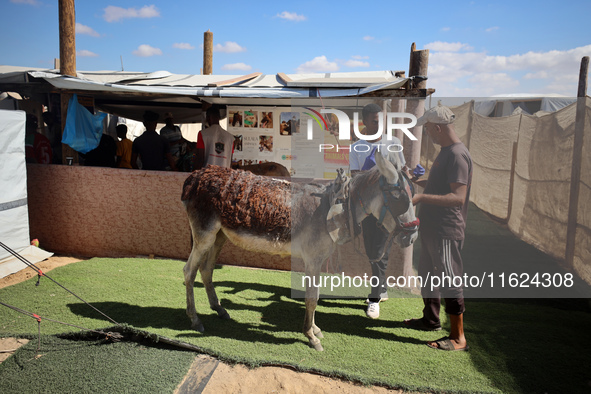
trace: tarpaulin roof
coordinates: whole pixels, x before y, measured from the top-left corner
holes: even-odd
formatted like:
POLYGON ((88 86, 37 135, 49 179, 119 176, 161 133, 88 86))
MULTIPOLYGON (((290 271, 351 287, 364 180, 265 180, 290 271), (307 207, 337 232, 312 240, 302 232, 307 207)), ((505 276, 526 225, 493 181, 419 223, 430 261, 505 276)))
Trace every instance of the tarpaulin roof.
POLYGON ((51 92, 70 92, 91 96, 95 99, 95 106, 101 110, 134 119, 140 119, 145 107, 158 106, 160 110, 171 110, 178 114, 183 107, 184 113, 174 117, 179 121, 189 122, 197 120, 203 100, 212 104, 234 105, 251 105, 284 106, 293 105, 296 99, 298 105, 306 105, 306 101, 322 99, 328 105, 344 105, 339 100, 355 98, 381 91, 385 92, 405 89, 409 79, 397 76, 395 71, 379 71, 344 73, 287 74, 266 75, 259 73, 244 75, 204 75, 172 74, 166 71, 159 71, 148 73, 121 71, 79 71, 77 77, 60 75, 58 70, 36 69, 20 67, 0 66, 0 91, 14 91, 28 95, 51 92))

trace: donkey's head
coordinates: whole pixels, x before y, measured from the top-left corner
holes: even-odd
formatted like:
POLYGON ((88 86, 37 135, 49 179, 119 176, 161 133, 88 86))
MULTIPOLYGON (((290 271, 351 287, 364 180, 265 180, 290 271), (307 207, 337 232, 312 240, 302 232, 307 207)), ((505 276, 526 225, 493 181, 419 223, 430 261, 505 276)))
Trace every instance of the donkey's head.
POLYGON ((397 153, 388 155, 388 159, 386 159, 380 154, 375 155, 377 167, 380 173, 379 183, 380 193, 379 198, 375 199, 372 208, 372 213, 384 227, 389 232, 397 231, 395 239, 398 244, 402 247, 407 247, 411 245, 417 237, 418 225, 418 220, 415 215, 412 203, 412 186, 408 179, 402 171, 402 164, 399 162, 397 153))

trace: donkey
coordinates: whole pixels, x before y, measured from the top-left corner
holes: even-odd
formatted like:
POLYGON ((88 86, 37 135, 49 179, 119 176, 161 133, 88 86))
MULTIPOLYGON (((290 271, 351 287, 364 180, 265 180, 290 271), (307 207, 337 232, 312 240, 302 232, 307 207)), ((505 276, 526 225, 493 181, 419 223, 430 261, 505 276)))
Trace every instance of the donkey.
MULTIPOLYGON (((255 175, 248 172, 212 166, 191 173, 183 185, 182 199, 187 211, 193 238, 192 251, 183 270, 186 289, 187 312, 193 329, 203 332, 204 328, 196 312, 194 296, 194 283, 198 268, 211 306, 222 319, 230 319, 229 314, 220 304, 212 282, 214 266, 223 245, 228 239, 237 246, 251 251, 298 257, 304 261, 306 276, 319 279, 322 264, 335 251, 335 244, 327 229, 327 215, 331 205, 329 196, 334 185, 300 184, 255 175)), ((349 208, 351 225, 356 228, 366 216, 373 215, 380 220, 385 231, 389 232, 402 247, 410 246, 417 237, 418 224, 410 198, 410 183, 403 174, 396 155, 390 155, 388 161, 379 154, 375 156, 377 166, 354 177, 349 184, 349 208)), ((314 319, 320 288, 308 285, 305 292, 305 314, 303 331, 311 347, 319 351, 323 350, 320 340, 324 336, 314 319)))

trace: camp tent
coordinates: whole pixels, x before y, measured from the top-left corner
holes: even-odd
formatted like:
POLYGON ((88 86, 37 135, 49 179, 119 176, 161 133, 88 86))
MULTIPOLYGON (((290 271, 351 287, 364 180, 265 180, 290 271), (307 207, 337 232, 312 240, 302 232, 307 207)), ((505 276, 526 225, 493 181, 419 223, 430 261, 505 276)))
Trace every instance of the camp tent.
POLYGON ((204 102, 220 105, 291 106, 295 101, 301 106, 315 104, 320 97, 326 106, 341 107, 353 101, 357 105, 362 106, 376 97, 412 97, 427 93, 408 88, 415 77, 405 78, 397 71, 376 71, 345 73, 283 74, 266 75, 259 73, 244 75, 200 75, 172 74, 166 71, 146 73, 125 71, 77 71, 77 77, 60 75, 58 70, 39 69, 10 66, 0 66, 0 92, 17 92, 22 95, 43 102, 48 94, 63 92, 76 93, 80 96, 92 97, 95 109, 125 118, 141 121, 143 112, 147 109, 154 109, 161 113, 170 112, 175 113, 175 121, 181 123, 194 123, 202 121, 201 109, 204 102))
MULTIPOLYGON (((22 111, 16 111, 0 110, 0 168, 3 168, 0 172, 0 242, 16 252, 22 255, 28 260, 35 263, 52 255, 30 245, 29 224, 28 216, 25 153, 25 128, 26 114, 22 111)), ((0 246, 0 278, 21 270, 25 265, 4 248, 0 246)))
POLYGON ((576 98, 553 94, 542 95, 530 94, 503 94, 484 99, 475 99, 474 111, 482 116, 497 117, 509 116, 516 112, 532 115, 541 111, 543 113, 554 112, 576 102, 576 98))

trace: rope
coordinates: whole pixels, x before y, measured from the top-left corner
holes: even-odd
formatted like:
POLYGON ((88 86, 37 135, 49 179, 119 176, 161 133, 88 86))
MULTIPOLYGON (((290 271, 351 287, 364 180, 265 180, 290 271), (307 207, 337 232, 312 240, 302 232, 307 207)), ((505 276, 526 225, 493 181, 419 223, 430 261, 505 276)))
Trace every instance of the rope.
POLYGON ((0 242, 0 246, 2 247, 30 268, 36 271, 38 275, 38 279, 36 285, 39 286, 41 277, 43 276, 49 279, 60 287, 80 300, 113 323, 119 325, 116 321, 83 299, 79 296, 62 285, 55 280, 50 277, 46 274, 42 272, 42 270, 33 264, 6 245, 0 242))
POLYGON ((4 303, 0 301, 0 305, 4 306, 17 312, 33 318, 37 320, 39 327, 40 331, 40 324, 42 320, 45 320, 64 325, 91 332, 103 335, 106 335, 106 333, 86 328, 68 323, 44 317, 17 307, 4 303))

